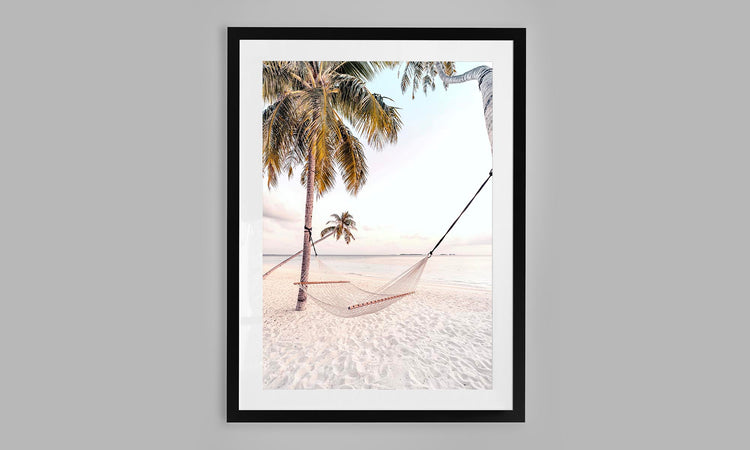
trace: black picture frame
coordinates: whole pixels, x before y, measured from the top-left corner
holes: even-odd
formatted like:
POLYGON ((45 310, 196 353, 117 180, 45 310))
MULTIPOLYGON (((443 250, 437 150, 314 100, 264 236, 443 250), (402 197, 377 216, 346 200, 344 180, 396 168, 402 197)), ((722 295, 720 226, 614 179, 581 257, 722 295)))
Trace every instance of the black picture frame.
POLYGON ((227 148, 228 153, 227 216, 227 377, 226 422, 525 422, 525 111, 526 69, 525 28, 257 28, 229 27, 228 31, 227 148), (240 41, 257 39, 270 40, 495 40, 513 41, 513 220, 513 370, 513 409, 509 410, 241 410, 239 406, 239 309, 237 300, 239 295, 239 258, 240 108, 239 92, 240 80, 240 41))

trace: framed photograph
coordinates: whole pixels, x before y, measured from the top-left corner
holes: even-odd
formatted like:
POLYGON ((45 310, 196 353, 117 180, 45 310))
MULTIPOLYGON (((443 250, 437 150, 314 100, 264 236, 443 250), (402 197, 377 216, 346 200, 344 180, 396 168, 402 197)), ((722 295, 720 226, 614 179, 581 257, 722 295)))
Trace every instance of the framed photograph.
POLYGON ((345 421, 376 422, 474 421, 523 422, 525 415, 524 351, 525 79, 525 29, 359 28, 228 28, 228 195, 227 420, 231 422, 345 421))

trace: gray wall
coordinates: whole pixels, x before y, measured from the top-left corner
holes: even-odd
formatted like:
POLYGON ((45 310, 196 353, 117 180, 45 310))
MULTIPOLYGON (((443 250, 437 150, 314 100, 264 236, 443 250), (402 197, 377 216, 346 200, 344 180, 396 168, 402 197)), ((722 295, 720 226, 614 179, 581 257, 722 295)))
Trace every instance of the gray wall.
POLYGON ((5 1, 0 5, 0 204, 2 208, 0 307, 0 447, 7 448, 405 448, 713 448, 742 447, 748 375, 746 342, 748 241, 748 103, 747 12, 731 2, 637 1, 508 1, 414 2, 383 0, 357 6, 332 0, 271 2, 207 1, 5 1), (528 28, 528 371, 526 424, 340 424, 264 425, 224 423, 225 213, 225 26, 524 26, 528 28))

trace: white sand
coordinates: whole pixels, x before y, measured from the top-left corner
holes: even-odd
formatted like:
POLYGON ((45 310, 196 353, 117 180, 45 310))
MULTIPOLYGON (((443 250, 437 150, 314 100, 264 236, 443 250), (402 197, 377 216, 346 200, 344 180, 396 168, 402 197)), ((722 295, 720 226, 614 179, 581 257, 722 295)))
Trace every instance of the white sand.
MULTIPOLYGON (((491 291, 419 284, 416 293, 377 313, 353 318, 341 318, 325 312, 312 299, 308 299, 307 311, 294 312, 298 288, 291 283, 299 280, 299 265, 291 263, 276 270, 263 281, 263 380, 265 389, 490 389, 492 385, 492 316, 491 291)), ((346 276, 363 289, 376 288, 386 281, 372 278, 346 276)))

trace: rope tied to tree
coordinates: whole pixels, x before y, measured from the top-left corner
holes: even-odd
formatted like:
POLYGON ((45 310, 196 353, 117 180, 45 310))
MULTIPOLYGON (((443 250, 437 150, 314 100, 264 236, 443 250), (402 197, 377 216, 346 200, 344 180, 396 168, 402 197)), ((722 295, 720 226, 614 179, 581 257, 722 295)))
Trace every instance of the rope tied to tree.
POLYGON ((304 226, 305 232, 309 233, 309 239, 311 243, 316 257, 318 256, 314 241, 312 235, 312 228, 310 227, 304 226))

